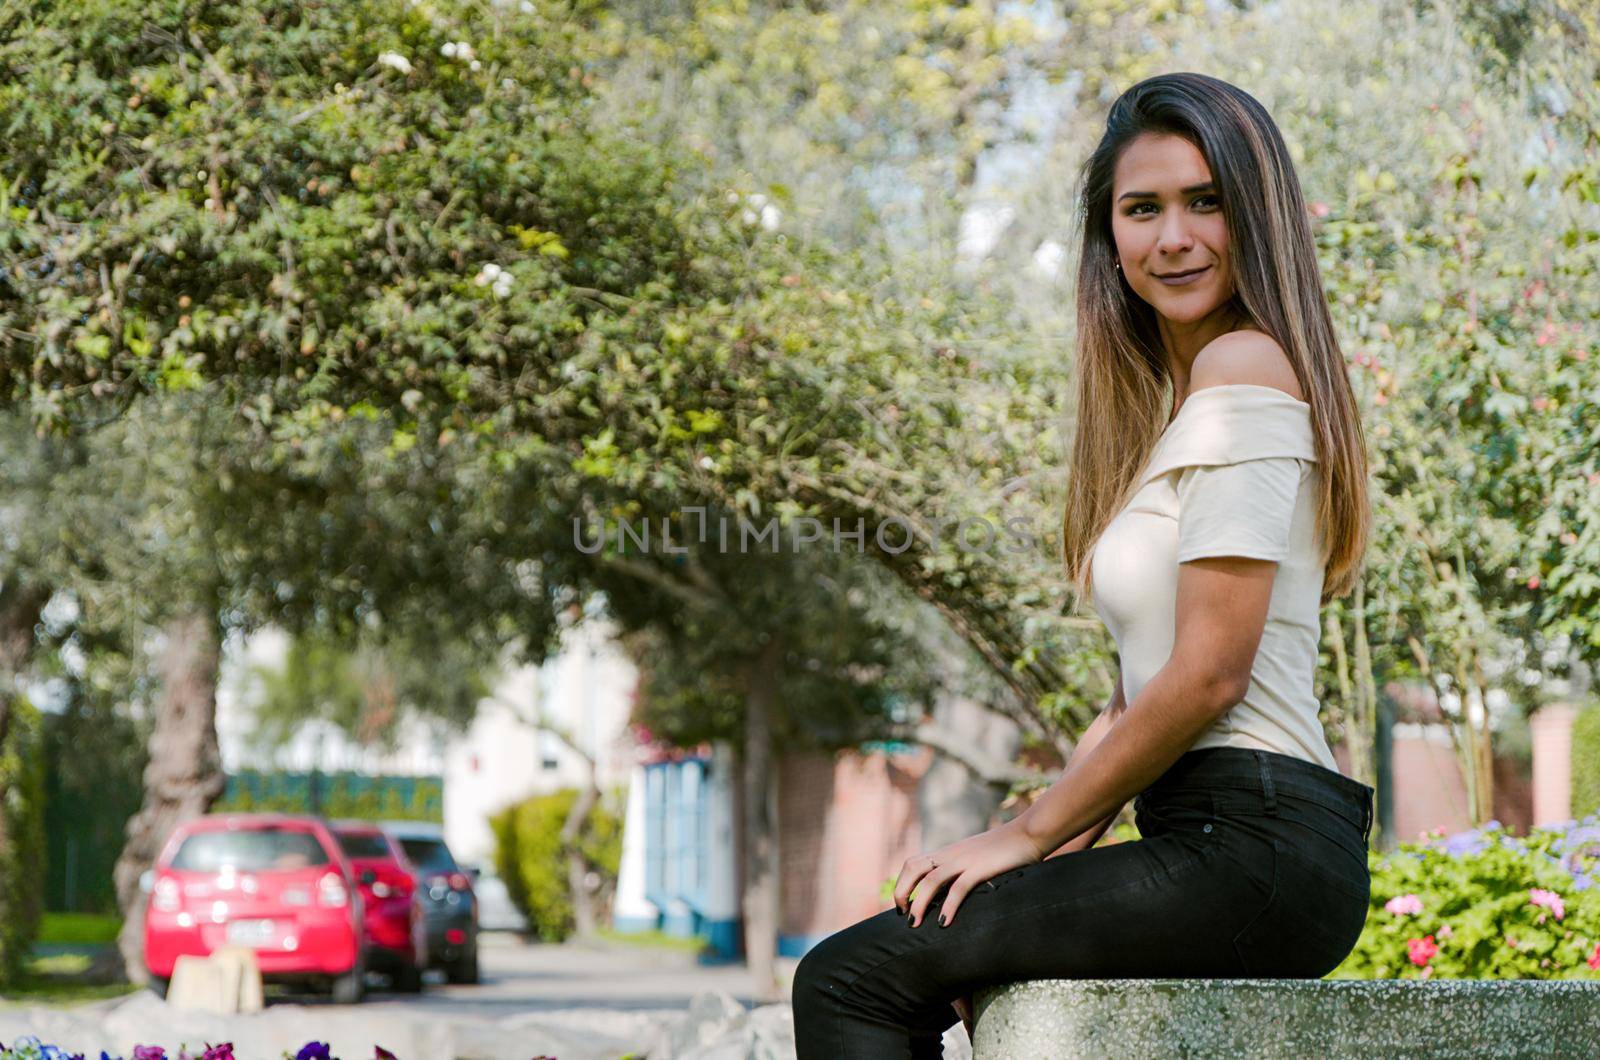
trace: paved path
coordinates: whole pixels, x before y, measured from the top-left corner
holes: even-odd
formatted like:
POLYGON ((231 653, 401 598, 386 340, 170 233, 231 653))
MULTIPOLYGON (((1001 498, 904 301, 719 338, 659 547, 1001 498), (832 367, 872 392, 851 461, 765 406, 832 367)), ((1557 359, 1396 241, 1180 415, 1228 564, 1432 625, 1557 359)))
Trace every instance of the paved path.
MULTIPOLYGON (((557 1009, 602 1008, 615 1010, 686 1009, 695 995, 707 990, 724 991, 748 1009, 755 1007, 749 976, 743 964, 709 966, 697 964, 692 954, 650 947, 602 944, 595 948, 577 945, 528 945, 507 936, 486 933, 479 944, 483 982, 474 986, 448 986, 432 972, 423 996, 372 993, 367 1004, 383 1007, 396 1006, 418 1012, 499 1017, 557 1009)), ((779 980, 787 993, 798 958, 779 958, 779 980)))
MULTIPOLYGON (((377 989, 361 1005, 339 1006, 324 998, 273 994, 263 1013, 227 1017, 176 1011, 145 990, 124 998, 67 1006, 0 1004, 0 1042, 30 1034, 73 1051, 130 1055, 134 1043, 192 1046, 232 1040, 239 1060, 275 1060, 311 1039, 328 1041, 343 1060, 367 1060, 380 1043, 404 1060, 523 1060, 545 1054, 568 1060, 612 1060, 633 1052, 651 1057, 793 1058, 792 1019, 787 1003, 756 1006, 743 965, 700 966, 690 954, 640 946, 529 945, 508 936, 485 935, 479 955, 484 981, 476 986, 448 986, 431 976, 423 995, 396 995, 377 989)), ((786 989, 798 960, 779 961, 779 977, 786 989)))

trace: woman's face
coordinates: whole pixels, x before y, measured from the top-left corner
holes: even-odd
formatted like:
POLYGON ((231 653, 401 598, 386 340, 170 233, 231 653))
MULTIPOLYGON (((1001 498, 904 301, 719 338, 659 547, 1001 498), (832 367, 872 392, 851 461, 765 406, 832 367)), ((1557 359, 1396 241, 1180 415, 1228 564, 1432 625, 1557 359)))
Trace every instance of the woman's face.
POLYGON ((1219 195, 1210 185, 1212 175, 1202 153, 1189 141, 1173 135, 1145 133, 1128 143, 1115 167, 1112 196, 1112 230, 1122 274, 1137 294, 1172 323, 1190 323, 1201 320, 1234 295, 1228 255, 1228 233, 1219 195), (1164 281, 1161 276, 1198 270, 1192 275, 1164 281))

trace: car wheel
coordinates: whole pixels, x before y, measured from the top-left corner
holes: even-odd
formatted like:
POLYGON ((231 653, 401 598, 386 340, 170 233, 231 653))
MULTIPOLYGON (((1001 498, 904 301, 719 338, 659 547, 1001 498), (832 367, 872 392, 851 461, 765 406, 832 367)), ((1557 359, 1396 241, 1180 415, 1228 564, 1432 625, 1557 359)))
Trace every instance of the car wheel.
POLYGON ((480 982, 479 964, 476 948, 470 954, 461 958, 447 966, 446 973, 449 982, 455 984, 476 984, 480 982))
POLYGON ((332 1000, 337 1004, 355 1004, 362 1001, 365 991, 364 963, 359 961, 347 974, 334 977, 331 990, 332 1000))
POLYGON ((392 985, 394 990, 401 993, 415 994, 421 992, 423 988, 423 978, 422 971, 414 964, 402 962, 392 974, 392 985))
POLYGON ((151 975, 147 984, 150 990, 159 998, 165 999, 167 995, 170 982, 169 977, 151 975))

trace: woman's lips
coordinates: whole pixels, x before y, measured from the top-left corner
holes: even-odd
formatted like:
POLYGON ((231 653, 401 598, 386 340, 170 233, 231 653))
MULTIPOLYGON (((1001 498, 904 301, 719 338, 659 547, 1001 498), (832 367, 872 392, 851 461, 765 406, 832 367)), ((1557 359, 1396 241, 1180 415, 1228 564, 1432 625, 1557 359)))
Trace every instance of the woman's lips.
POLYGON ((1213 267, 1205 266, 1198 270, 1174 277, 1154 276, 1158 281, 1169 286, 1182 286, 1191 283, 1205 275, 1213 267))

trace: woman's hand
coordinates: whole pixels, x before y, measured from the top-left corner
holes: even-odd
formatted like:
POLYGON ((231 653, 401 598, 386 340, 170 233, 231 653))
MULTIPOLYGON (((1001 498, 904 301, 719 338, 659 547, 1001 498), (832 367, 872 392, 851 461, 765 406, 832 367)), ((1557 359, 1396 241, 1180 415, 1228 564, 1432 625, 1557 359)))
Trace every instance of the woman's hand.
POLYGON ((971 889, 995 876, 1019 867, 1040 862, 1044 855, 1013 821, 907 860, 898 877, 894 893, 895 906, 903 914, 908 914, 910 926, 918 927, 935 895, 948 883, 949 889, 942 905, 940 921, 945 927, 952 923, 957 909, 971 889))

